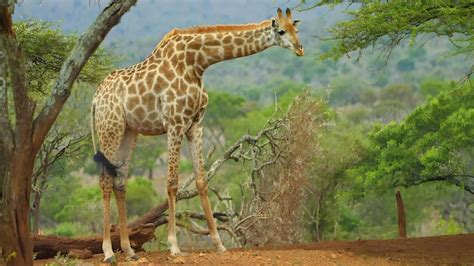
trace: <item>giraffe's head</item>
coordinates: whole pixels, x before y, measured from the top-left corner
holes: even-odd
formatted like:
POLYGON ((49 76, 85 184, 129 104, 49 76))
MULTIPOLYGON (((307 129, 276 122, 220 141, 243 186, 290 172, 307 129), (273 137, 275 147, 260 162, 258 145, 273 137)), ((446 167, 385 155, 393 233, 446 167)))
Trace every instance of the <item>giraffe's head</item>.
POLYGON ((282 14, 282 10, 279 8, 277 11, 277 18, 272 18, 272 26, 275 32, 275 40, 276 44, 282 47, 290 50, 294 52, 298 56, 304 56, 304 51, 303 46, 300 41, 298 35, 298 31, 297 27, 301 21, 292 19, 292 15, 290 9, 286 8, 286 17, 282 14))

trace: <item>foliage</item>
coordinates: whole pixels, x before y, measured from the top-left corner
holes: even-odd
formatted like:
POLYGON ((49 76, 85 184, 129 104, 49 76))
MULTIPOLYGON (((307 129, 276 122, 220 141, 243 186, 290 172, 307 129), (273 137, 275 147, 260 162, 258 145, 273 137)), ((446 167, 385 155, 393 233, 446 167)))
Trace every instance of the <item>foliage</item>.
MULTIPOLYGON (((331 58, 337 59, 354 51, 359 51, 370 46, 379 47, 388 57, 394 47, 400 44, 402 40, 409 39, 412 43, 421 35, 425 34, 448 37, 453 44, 456 53, 470 54, 474 49, 474 43, 473 32, 474 26, 472 18, 474 11, 474 4, 468 0, 461 1, 371 1, 363 1, 359 8, 346 10, 352 19, 338 23, 328 31, 332 34, 328 39, 337 43, 329 51, 322 54, 320 58, 324 59, 331 58)), ((327 4, 344 3, 344 1, 321 1, 313 6, 319 6, 327 4)))
MULTIPOLYGON (((18 40, 22 46, 23 51, 27 62, 27 67, 28 85, 32 92, 38 97, 48 94, 51 87, 51 82, 57 78, 62 64, 78 40, 78 36, 71 34, 65 34, 57 28, 51 23, 37 20, 30 20, 26 21, 19 21, 15 23, 15 29, 18 40)), ((103 49, 98 49, 85 66, 79 76, 77 81, 89 83, 98 83, 112 69, 113 61, 113 57, 103 49)))
POLYGON ((127 212, 129 216, 140 216, 142 215, 154 207, 160 200, 164 200, 164 197, 158 197, 158 196, 151 181, 141 177, 136 177, 127 182, 127 193, 126 200, 127 212))
POLYGON ((474 154, 474 90, 472 84, 468 83, 464 87, 451 91, 442 93, 414 111, 401 123, 393 122, 385 126, 376 126, 370 135, 370 144, 367 148, 367 160, 358 167, 352 170, 351 175, 355 177, 358 182, 366 186, 382 189, 399 186, 411 186, 431 181, 442 180, 455 184, 473 193, 472 181, 473 177, 472 159, 474 154))

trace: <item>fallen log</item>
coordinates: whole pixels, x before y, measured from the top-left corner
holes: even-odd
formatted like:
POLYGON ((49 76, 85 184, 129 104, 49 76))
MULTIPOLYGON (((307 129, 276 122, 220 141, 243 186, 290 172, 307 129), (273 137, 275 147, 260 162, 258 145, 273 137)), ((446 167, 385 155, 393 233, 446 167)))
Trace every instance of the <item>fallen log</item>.
MULTIPOLYGON (((33 237, 35 258, 38 259, 51 258, 57 255, 58 253, 65 254, 72 250, 82 250, 89 249, 92 254, 97 254, 102 253, 102 236, 95 236, 75 238, 49 235, 37 235, 33 237)), ((129 228, 129 235, 132 248, 140 251, 143 244, 153 239, 154 237, 155 226, 152 223, 151 225, 129 228)), ((111 238, 113 249, 114 250, 120 249, 120 238, 117 230, 111 233, 111 238)))

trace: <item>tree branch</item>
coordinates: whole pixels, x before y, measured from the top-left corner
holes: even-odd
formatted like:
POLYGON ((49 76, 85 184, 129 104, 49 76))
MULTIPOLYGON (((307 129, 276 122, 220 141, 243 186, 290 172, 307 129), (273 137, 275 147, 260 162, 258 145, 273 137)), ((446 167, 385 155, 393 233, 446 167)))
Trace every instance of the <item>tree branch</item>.
POLYGON ((86 62, 94 52, 110 30, 119 22, 121 17, 136 3, 136 0, 117 0, 111 2, 102 12, 95 21, 89 28, 79 39, 77 44, 71 52, 69 56, 63 64, 61 68, 59 76, 54 85, 51 96, 48 100, 44 107, 36 118, 34 122, 33 144, 35 150, 38 150, 55 120, 59 114, 65 102, 68 98, 71 92, 72 86, 86 62))
POLYGON ((419 179, 403 184, 404 187, 408 187, 414 185, 418 185, 429 182, 438 181, 443 181, 448 182, 464 189, 472 194, 474 194, 474 177, 473 175, 461 174, 451 174, 453 175, 440 176, 436 176, 427 178, 419 177, 419 179))

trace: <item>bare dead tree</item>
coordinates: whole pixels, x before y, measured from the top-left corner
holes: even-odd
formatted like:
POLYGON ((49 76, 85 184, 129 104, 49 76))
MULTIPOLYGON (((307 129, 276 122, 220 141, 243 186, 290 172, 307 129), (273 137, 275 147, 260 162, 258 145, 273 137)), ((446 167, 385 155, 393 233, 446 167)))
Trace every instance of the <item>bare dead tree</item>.
POLYGON ((259 139, 251 142, 238 153, 233 156, 237 159, 241 159, 250 163, 250 172, 246 184, 242 184, 244 202, 237 215, 233 220, 232 227, 239 237, 241 244, 254 245, 294 243, 302 240, 300 233, 302 225, 300 217, 303 211, 303 204, 306 198, 305 188, 308 184, 311 166, 314 158, 319 152, 317 132, 325 126, 326 118, 324 112, 325 101, 311 97, 307 91, 295 99, 293 104, 286 113, 280 118, 272 120, 267 123, 272 130, 262 131, 259 139))

